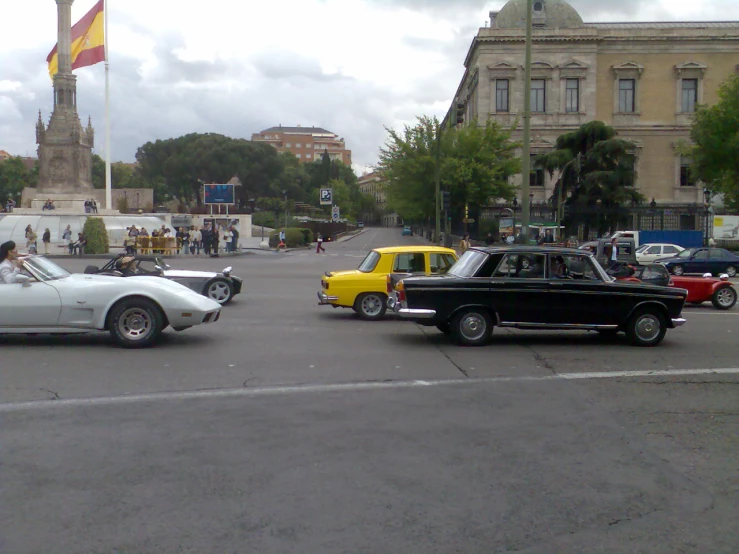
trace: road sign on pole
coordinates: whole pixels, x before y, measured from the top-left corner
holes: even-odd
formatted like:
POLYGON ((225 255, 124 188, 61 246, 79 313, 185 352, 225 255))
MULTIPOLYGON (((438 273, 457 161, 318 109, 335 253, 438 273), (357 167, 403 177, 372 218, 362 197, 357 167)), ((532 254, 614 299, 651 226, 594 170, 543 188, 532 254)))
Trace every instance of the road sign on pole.
POLYGON ((319 193, 320 197, 320 205, 332 205, 333 201, 332 188, 321 188, 319 193))
POLYGON ((333 206, 332 209, 332 220, 336 222, 340 221, 340 207, 338 206, 333 206))

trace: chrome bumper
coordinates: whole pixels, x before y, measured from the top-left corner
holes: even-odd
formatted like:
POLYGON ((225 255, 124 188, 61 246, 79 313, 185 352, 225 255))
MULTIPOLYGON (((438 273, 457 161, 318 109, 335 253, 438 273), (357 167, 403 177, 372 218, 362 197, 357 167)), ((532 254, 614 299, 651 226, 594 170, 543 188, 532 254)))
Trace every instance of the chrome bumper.
POLYGON ((387 306, 390 310, 394 310, 394 309, 397 304, 397 303, 396 299, 392 296, 390 296, 387 300, 387 306))
POLYGON ((330 296, 326 295, 323 291, 319 291, 317 294, 319 302, 319 305, 327 305, 334 301, 338 300, 338 296, 330 296))
POLYGON ((672 318, 671 320, 674 327, 679 327, 685 324, 686 323, 686 319, 682 318, 672 318))
POLYGON ((393 311, 402 317, 410 319, 430 319, 434 318, 436 314, 436 310, 423 309, 419 309, 401 308, 393 311))

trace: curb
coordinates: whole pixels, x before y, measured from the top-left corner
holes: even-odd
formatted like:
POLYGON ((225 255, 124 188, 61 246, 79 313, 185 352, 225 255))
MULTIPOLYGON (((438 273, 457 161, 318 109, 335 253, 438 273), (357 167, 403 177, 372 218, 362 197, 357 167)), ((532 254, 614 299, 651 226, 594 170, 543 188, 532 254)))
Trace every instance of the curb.
POLYGON ((335 242, 347 242, 351 240, 364 233, 366 231, 363 229, 357 233, 350 236, 349 237, 340 239, 335 242))

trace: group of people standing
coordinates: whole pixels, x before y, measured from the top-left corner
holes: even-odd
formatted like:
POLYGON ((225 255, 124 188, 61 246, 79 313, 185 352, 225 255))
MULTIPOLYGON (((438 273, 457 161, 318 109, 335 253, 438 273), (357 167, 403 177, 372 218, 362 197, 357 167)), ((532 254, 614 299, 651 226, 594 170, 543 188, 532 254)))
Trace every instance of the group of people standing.
MULTIPOLYGON (((218 255, 221 250, 227 253, 236 252, 238 249, 239 233, 235 226, 219 227, 208 222, 201 229, 196 226, 180 227, 175 234, 177 254, 186 255, 198 255, 202 252, 206 255, 218 255)), ((162 229, 156 230, 150 235, 145 228, 137 229, 135 225, 127 229, 128 235, 125 242, 127 253, 134 254, 136 250, 136 238, 141 237, 165 237, 170 236, 171 230, 162 225, 162 229)))

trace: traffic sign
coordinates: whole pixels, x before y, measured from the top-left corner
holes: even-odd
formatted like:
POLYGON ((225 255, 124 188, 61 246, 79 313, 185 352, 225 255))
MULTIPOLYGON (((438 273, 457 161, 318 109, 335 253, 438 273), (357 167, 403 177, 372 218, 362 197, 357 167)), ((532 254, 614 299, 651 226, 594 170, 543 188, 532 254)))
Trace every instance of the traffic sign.
POLYGON ((340 219, 340 207, 338 206, 333 206, 332 209, 332 220, 335 221, 339 221, 340 219))
POLYGON ((470 223, 474 223, 475 221, 475 219, 473 218, 464 218, 463 221, 463 223, 469 224, 470 223))
POLYGON ((321 188, 319 195, 320 201, 320 205, 332 205, 333 201, 332 188, 321 188))

